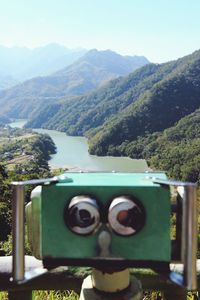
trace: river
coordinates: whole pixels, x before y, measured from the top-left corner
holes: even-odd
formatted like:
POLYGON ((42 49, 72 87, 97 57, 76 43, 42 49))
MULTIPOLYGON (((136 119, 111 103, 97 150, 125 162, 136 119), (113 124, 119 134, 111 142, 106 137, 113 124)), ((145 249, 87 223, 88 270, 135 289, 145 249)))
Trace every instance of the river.
MULTIPOLYGON (((49 162, 50 167, 54 168, 58 167, 74 169, 80 169, 96 171, 114 171, 112 170, 123 172, 146 171, 149 169, 145 160, 136 160, 125 157, 114 157, 108 156, 100 157, 88 154, 88 146, 87 139, 83 137, 77 137, 67 136, 65 133, 53 130, 41 129, 34 129, 35 132, 49 134, 55 144, 57 148, 57 153, 52 156, 49 162)), ((22 128, 26 121, 27 120, 19 120, 10 124, 10 126, 22 128)))

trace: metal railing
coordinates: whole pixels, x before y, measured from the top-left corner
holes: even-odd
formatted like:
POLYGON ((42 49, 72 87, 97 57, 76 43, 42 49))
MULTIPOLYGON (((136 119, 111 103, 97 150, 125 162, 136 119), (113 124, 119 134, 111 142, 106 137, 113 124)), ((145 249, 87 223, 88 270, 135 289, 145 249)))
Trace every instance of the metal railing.
MULTIPOLYGON (((85 276, 86 275, 74 274, 69 271, 67 267, 61 267, 47 273, 30 281, 28 281, 22 284, 18 284, 10 281, 11 274, 12 270, 12 257, 5 258, 1 258, 0 261, 1 266, 0 275, 0 291, 9 291, 9 300, 32 300, 32 290, 55 290, 57 291, 72 290, 79 294, 81 289, 82 282, 85 276), (1 261, 6 260, 6 265, 1 261)), ((134 275, 141 281, 142 285, 144 291, 161 291, 163 299, 168 300, 187 300, 187 291, 183 288, 174 284, 157 274, 146 270, 139 269, 133 271, 134 275)), ((35 260, 35 258, 26 256, 26 264, 29 270, 38 267, 38 261, 35 260)), ((197 278, 198 287, 198 291, 200 291, 200 267, 198 267, 199 276, 197 278)), ((198 265, 200 266, 200 261, 198 265)))

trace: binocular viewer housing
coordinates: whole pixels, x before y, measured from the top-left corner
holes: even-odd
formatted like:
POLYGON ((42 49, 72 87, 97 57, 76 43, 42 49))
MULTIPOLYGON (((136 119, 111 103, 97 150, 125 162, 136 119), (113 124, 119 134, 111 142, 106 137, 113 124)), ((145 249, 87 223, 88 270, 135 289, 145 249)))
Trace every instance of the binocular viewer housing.
POLYGON ((170 191, 169 187, 153 182, 152 176, 165 180, 167 180, 165 173, 66 173, 67 178, 54 184, 38 186, 34 189, 31 195, 31 201, 26 209, 28 226, 29 239, 32 246, 33 255, 43 260, 45 267, 49 268, 61 265, 71 265, 103 267, 113 266, 118 267, 158 267, 168 265, 171 260, 170 218, 171 214, 170 191))

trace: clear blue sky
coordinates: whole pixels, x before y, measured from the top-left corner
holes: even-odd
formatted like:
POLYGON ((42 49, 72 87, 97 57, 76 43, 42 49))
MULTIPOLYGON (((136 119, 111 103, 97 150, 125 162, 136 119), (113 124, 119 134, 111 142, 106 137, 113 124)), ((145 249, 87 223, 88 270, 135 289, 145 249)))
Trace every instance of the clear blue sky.
POLYGON ((32 48, 45 45, 54 42, 62 44, 70 48, 82 47, 88 49, 96 48, 100 50, 107 49, 111 49, 121 54, 138 55, 143 55, 153 62, 163 62, 174 59, 188 54, 200 48, 200 0, 0 0, 0 45, 9 46, 24 46, 32 48))

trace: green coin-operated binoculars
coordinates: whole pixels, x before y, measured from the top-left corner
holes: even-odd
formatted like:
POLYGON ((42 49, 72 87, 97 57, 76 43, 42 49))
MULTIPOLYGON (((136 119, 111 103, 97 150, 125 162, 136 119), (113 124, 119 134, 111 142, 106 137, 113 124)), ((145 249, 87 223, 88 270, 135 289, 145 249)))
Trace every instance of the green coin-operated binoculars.
POLYGON ((42 260, 45 268, 50 269, 63 265, 90 266, 102 270, 120 270, 128 267, 151 268, 191 290, 196 289, 197 216, 196 199, 196 184, 169 181, 164 173, 159 172, 135 173, 116 173, 81 172, 77 173, 68 173, 56 178, 23 182, 15 182, 15 195, 14 208, 15 212, 14 235, 14 253, 13 280, 20 281, 27 280, 24 272, 23 247, 23 228, 24 185, 29 184, 39 185, 32 191, 31 201, 26 208, 29 240, 32 246, 33 255, 42 260), (170 271, 170 263, 175 260, 183 263, 184 271, 182 276, 170 271), (170 220, 172 212, 176 215, 176 237, 172 242, 170 236, 170 220), (172 205, 170 185, 177 188, 172 205))

